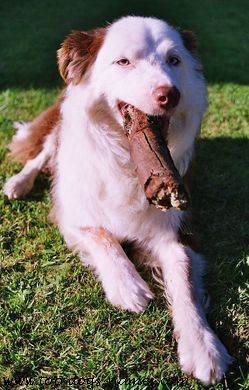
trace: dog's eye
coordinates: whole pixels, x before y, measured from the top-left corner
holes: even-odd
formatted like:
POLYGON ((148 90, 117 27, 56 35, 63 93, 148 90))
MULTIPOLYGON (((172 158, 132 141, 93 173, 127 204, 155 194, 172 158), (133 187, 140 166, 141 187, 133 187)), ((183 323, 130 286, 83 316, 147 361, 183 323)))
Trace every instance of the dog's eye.
POLYGON ((117 64, 122 66, 126 66, 130 65, 130 61, 126 58, 121 58, 120 60, 116 61, 117 64))
POLYGON ((167 61, 170 66, 177 66, 179 65, 181 61, 180 60, 177 56, 170 56, 167 61))

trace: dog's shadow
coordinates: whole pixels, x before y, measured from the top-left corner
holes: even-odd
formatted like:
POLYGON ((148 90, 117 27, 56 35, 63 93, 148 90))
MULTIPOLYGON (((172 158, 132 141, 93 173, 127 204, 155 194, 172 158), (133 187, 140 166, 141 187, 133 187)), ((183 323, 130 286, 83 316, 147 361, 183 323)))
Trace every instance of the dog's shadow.
POLYGON ((234 379, 242 376, 240 369, 246 374, 246 358, 247 352, 245 347, 246 335, 239 330, 239 318, 243 318, 242 309, 245 313, 245 292, 247 279, 246 270, 246 258, 249 253, 249 207, 248 203, 249 187, 249 142, 245 138, 237 139, 220 137, 212 140, 208 139, 199 139, 197 145, 197 167, 196 178, 193 184, 193 226, 200 239, 202 252, 206 255, 208 263, 206 281, 207 287, 211 295, 211 307, 209 318, 212 327, 216 328, 215 324, 219 324, 216 330, 231 354, 236 359, 227 378, 228 385, 235 386, 234 379), (243 302, 243 290, 244 292, 244 305, 243 302))
POLYGON ((32 190, 25 198, 26 201, 32 201, 39 202, 43 200, 44 200, 44 193, 50 191, 51 178, 50 177, 48 173, 43 173, 39 174, 35 181, 34 187, 32 190))

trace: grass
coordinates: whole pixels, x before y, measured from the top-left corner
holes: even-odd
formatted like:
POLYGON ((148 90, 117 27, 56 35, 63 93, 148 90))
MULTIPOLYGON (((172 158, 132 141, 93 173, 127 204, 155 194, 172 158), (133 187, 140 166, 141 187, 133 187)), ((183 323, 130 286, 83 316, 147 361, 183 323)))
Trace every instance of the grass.
MULTIPOLYGON (((56 0, 39 2, 32 0, 19 2, 10 0, 0 5, 1 28, 0 41, 1 51, 0 74, 0 188, 8 177, 18 171, 19 166, 10 162, 6 155, 6 146, 13 133, 12 122, 16 120, 28 120, 52 103, 60 88, 55 61, 55 51, 60 42, 70 29, 83 28, 87 29, 128 13, 160 16, 174 24, 195 30, 200 40, 200 51, 209 85, 210 107, 203 124, 202 135, 197 144, 197 172, 193 191, 194 225, 209 264, 206 280, 212 299, 209 321, 236 360, 223 383, 212 389, 247 389, 249 385, 247 377, 246 352, 248 345, 248 291, 245 286, 248 280, 249 232, 249 208, 248 204, 249 182, 249 102, 248 71, 245 65, 249 53, 247 28, 248 12, 247 1, 228 2, 224 0, 200 1, 165 1, 121 2, 79 1, 69 2, 56 0)), ((138 315, 118 311, 106 302, 99 284, 88 270, 80 265, 79 260, 67 250, 59 233, 47 220, 50 203, 48 178, 41 176, 29 199, 10 202, 0 195, 0 247, 1 251, 0 308, 0 388, 35 389, 52 386, 56 376, 68 380, 74 376, 99 379, 101 386, 96 381, 94 388, 127 390, 160 389, 204 389, 201 384, 181 373, 176 360, 176 346, 172 336, 171 323, 161 291, 157 292, 156 299, 144 314, 138 315), (33 379, 34 384, 4 385, 3 379, 17 379, 23 376, 33 379), (140 385, 134 386, 127 384, 115 385, 115 380, 123 378, 140 380, 140 385), (160 378, 164 378, 164 385, 159 385, 160 378)), ((81 387, 71 382, 57 388, 74 389, 81 387)), ((92 388, 90 383, 85 382, 81 388, 92 388)))

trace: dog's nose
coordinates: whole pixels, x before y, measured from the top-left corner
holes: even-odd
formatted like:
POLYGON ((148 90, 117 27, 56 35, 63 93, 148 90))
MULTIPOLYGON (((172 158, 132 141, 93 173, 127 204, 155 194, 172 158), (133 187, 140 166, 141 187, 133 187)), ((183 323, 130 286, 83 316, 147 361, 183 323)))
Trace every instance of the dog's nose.
POLYGON ((176 107, 179 101, 180 97, 180 93, 178 89, 174 86, 160 86, 153 91, 153 95, 156 102, 158 104, 163 108, 167 109, 176 107))

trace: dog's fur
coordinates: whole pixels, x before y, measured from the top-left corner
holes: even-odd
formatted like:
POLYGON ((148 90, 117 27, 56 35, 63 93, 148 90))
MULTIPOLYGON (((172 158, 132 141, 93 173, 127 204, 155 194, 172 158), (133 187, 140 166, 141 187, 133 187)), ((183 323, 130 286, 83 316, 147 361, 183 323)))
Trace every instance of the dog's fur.
POLYGON ((171 305, 175 334, 178 341, 179 360, 183 371, 192 374, 206 384, 215 383, 221 379, 231 359, 225 348, 208 325, 202 305, 202 292, 201 273, 203 262, 202 257, 180 241, 179 234, 185 213, 171 208, 165 213, 148 204, 135 172, 130 156, 128 142, 124 132, 119 106, 120 102, 130 103, 149 115, 163 115, 168 110, 155 97, 156 88, 176 86, 181 95, 178 105, 171 113, 170 125, 167 134, 167 142, 173 159, 182 177, 187 174, 193 151, 194 143, 206 106, 206 89, 199 62, 196 56, 195 40, 190 32, 179 32, 164 22, 155 18, 125 17, 107 27, 86 32, 73 31, 66 39, 58 51, 58 65, 66 86, 58 102, 29 124, 16 124, 18 131, 13 140, 10 148, 13 157, 25 164, 22 171, 7 181, 3 191, 10 198, 17 198, 26 195, 31 189, 38 173, 46 164, 53 173, 52 195, 53 199, 52 219, 58 226, 69 248, 77 252, 84 263, 94 268, 103 286, 107 299, 115 306, 135 312, 144 311, 153 295, 149 288, 123 250, 121 244, 125 241, 134 242, 147 252, 147 261, 153 267, 160 268, 168 299, 171 305), (173 58, 180 60, 177 64, 173 58))

